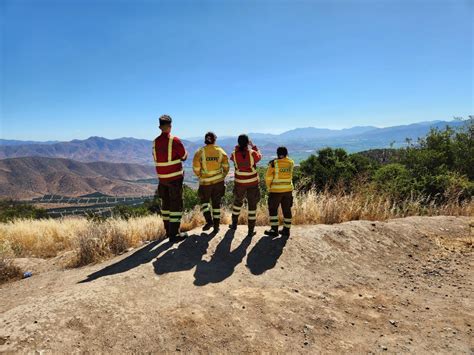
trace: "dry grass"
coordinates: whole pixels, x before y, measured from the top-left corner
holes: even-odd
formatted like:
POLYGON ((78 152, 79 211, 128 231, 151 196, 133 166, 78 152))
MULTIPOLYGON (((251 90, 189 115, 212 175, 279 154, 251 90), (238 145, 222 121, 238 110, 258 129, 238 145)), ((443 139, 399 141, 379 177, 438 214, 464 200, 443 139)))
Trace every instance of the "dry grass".
MULTIPOLYGON (((72 266, 86 265, 123 252, 132 247, 140 246, 143 241, 162 238, 165 234, 162 219, 158 216, 135 217, 127 220, 113 218, 105 221, 91 221, 84 218, 67 218, 55 220, 16 220, 12 222, 0 224, 0 256, 17 257, 33 256, 38 257, 52 257, 65 250, 77 250, 77 255, 72 266)), ((378 220, 415 215, 459 215, 470 216, 474 215, 474 201, 459 203, 454 199, 440 206, 421 198, 413 198, 397 202, 386 196, 364 192, 350 194, 309 191, 295 196, 293 211, 293 224, 330 224, 359 219, 378 220)), ((197 208, 183 216, 182 230, 187 231, 203 225, 204 219, 197 208)), ((257 226, 268 225, 268 213, 265 205, 259 205, 257 212, 257 226)), ((226 224, 230 222, 230 210, 224 209, 222 223, 226 224)), ((246 209, 243 209, 239 223, 246 223, 246 209)))
POLYGON ((455 200, 448 201, 441 205, 437 205, 436 203, 425 198, 416 197, 412 197, 402 201, 397 201, 387 196, 379 194, 368 194, 364 192, 331 194, 326 192, 320 193, 313 191, 295 196, 294 206, 293 210, 294 216, 293 224, 330 224, 362 219, 367 220, 384 220, 392 218, 397 218, 409 216, 432 216, 439 215, 472 216, 474 212, 474 201, 459 202, 455 200))
POLYGON ((91 221, 84 218, 73 218, 38 220, 18 220, 0 224, 0 254, 12 257, 25 257, 30 256, 47 258, 52 257, 65 250, 78 250, 77 257, 73 265, 82 265, 102 259, 111 255, 119 254, 131 247, 136 247, 146 240, 153 240, 164 236, 164 229, 162 219, 157 216, 149 216, 145 217, 133 218, 128 220, 118 219, 109 219, 103 222, 91 221))
POLYGON ((0 285, 9 281, 18 280, 22 278, 23 274, 20 268, 13 264, 12 260, 6 258, 0 257, 0 285))
POLYGON ((88 228, 76 236, 75 241, 76 247, 78 251, 75 259, 72 261, 71 266, 80 266, 89 264, 106 258, 112 255, 118 255, 130 248, 139 246, 144 241, 154 240, 163 237, 165 234, 163 222, 161 218, 157 216, 148 216, 142 217, 132 218, 128 220, 120 219, 111 219, 101 222, 92 222, 88 221, 88 228))

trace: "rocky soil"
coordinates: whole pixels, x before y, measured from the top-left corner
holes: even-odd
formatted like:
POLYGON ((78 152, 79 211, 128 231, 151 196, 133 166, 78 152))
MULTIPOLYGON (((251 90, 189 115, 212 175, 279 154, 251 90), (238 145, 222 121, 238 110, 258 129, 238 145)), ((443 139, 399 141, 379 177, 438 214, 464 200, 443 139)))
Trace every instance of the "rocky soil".
POLYGON ((241 226, 235 235, 224 228, 216 235, 194 230, 186 241, 173 245, 165 241, 156 241, 104 263, 77 269, 64 270, 49 264, 58 261, 20 261, 26 265, 41 265, 30 278, 0 286, 0 351, 5 352, 165 352, 277 352, 326 353, 357 352, 474 353, 473 235, 467 217, 411 217, 383 222, 356 221, 333 225, 295 226, 289 239, 264 237, 262 227, 253 238, 245 237, 245 227, 241 226))

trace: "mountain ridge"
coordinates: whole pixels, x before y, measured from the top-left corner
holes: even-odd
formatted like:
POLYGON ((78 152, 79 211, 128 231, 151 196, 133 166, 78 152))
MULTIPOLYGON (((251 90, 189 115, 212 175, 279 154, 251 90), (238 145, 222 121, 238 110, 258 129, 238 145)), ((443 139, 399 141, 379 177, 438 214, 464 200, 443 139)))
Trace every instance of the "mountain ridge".
MULTIPOLYGON (((399 147, 405 145, 406 138, 414 140, 427 134, 432 127, 443 128, 447 125, 455 127, 465 124, 461 121, 431 121, 381 128, 370 126, 356 126, 351 128, 338 130, 310 127, 293 129, 277 135, 262 133, 249 133, 250 138, 262 149, 264 156, 273 156, 276 148, 280 145, 286 145, 293 156, 300 160, 319 149, 327 146, 340 147, 352 152, 376 148, 399 147)), ((153 164, 151 149, 152 144, 151 140, 128 137, 113 139, 95 136, 82 140, 77 139, 67 142, 0 145, 0 159, 34 156, 71 159, 83 162, 103 161, 119 163, 123 162, 149 165, 153 164)), ((236 137, 224 136, 218 139, 217 144, 223 147, 226 151, 231 152, 236 143, 236 137)), ((203 144, 201 139, 193 141, 182 138, 183 143, 188 151, 192 154, 203 144)), ((189 161, 185 164, 190 165, 189 161)))

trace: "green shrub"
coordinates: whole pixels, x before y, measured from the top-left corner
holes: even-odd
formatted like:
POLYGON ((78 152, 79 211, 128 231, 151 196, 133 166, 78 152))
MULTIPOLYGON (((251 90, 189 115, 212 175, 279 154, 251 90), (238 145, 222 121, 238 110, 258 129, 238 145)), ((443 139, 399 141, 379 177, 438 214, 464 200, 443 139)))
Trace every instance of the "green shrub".
POLYGON ((393 163, 381 167, 374 173, 373 179, 377 189, 390 195, 396 198, 402 199, 408 197, 413 189, 413 180, 408 170, 403 164, 393 163))
POLYGON ((17 202, 12 200, 0 200, 0 222, 7 222, 17 218, 28 219, 36 219, 49 218, 46 210, 34 206, 29 204, 17 202))
POLYGON ((331 148, 325 148, 318 151, 316 155, 312 155, 307 159, 301 162, 300 167, 295 175, 296 185, 306 189, 315 186, 319 191, 327 188, 331 189, 342 186, 348 189, 356 176, 364 174, 371 174, 377 165, 375 161, 362 155, 348 154, 344 149, 340 148, 335 149, 331 148))
POLYGON ((194 209, 195 206, 199 206, 200 204, 199 196, 198 195, 198 191, 191 188, 184 184, 183 189, 183 196, 184 210, 187 211, 194 209))
POLYGON ((112 210, 112 216, 125 219, 128 220, 129 218, 136 217, 146 216, 150 214, 151 213, 148 208, 144 205, 137 206, 121 205, 116 205, 112 210))

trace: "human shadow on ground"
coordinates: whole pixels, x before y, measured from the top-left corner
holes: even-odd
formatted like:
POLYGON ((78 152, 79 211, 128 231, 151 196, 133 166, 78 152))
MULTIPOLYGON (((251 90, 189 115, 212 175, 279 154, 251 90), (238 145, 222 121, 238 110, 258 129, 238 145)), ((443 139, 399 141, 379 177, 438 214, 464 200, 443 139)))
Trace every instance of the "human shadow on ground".
POLYGON ((87 278, 78 283, 83 283, 92 281, 102 277, 122 273, 130 270, 142 264, 148 263, 163 252, 169 249, 173 244, 167 239, 159 241, 155 241, 148 244, 127 257, 117 262, 87 276, 87 278))
POLYGON ((280 236, 276 237, 265 236, 260 239, 252 249, 249 253, 247 260, 247 267, 253 275, 261 275, 266 271, 270 269, 274 268, 280 256, 281 256, 288 239, 288 237, 280 236))
POLYGON ((204 254, 206 254, 210 241, 215 237, 216 233, 213 232, 209 234, 203 233, 200 235, 192 235, 188 237, 182 242, 178 246, 177 248, 169 250, 164 254, 153 262, 154 270, 157 275, 162 275, 169 273, 190 270, 200 262, 204 254))
POLYGON ((199 286, 203 286, 209 283, 219 283, 232 275, 237 265, 241 263, 252 240, 252 235, 247 235, 238 247, 231 251, 231 246, 235 231, 229 229, 214 251, 210 261, 201 260, 197 265, 194 275, 195 278, 194 285, 199 286))

